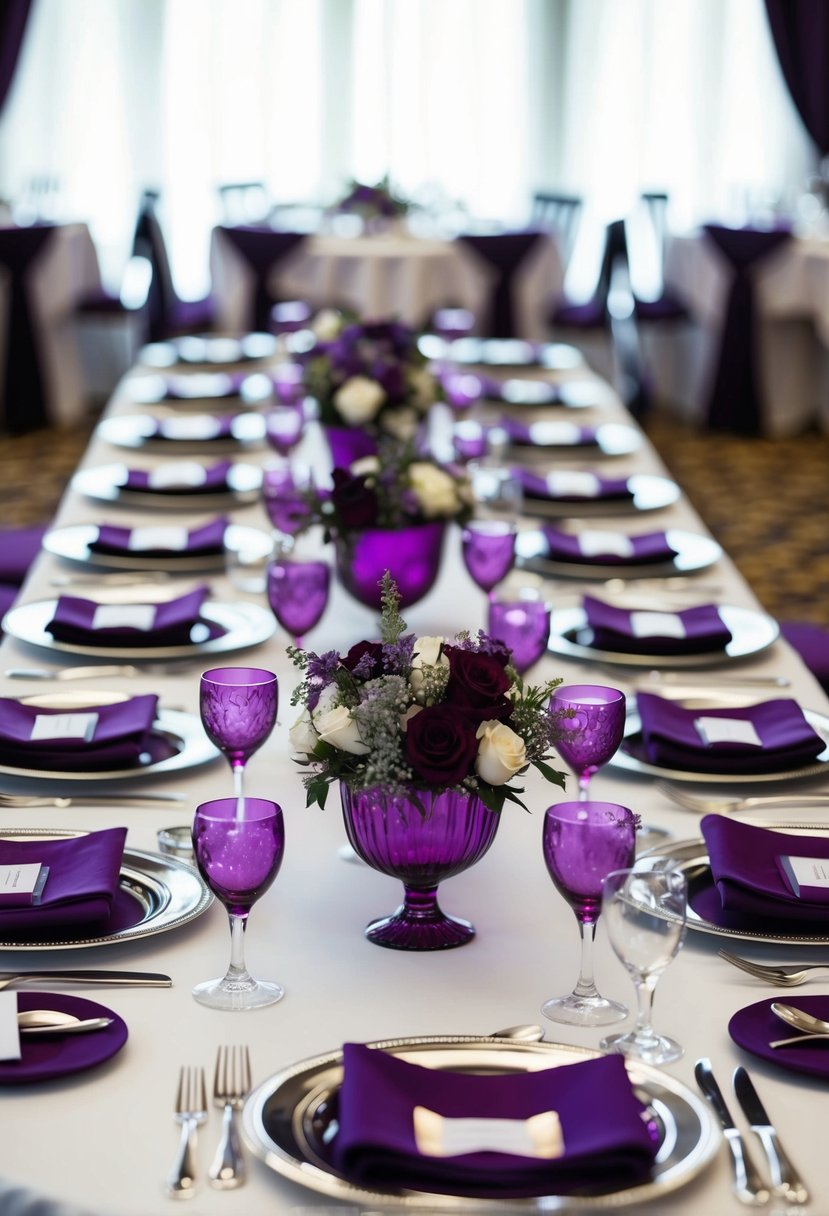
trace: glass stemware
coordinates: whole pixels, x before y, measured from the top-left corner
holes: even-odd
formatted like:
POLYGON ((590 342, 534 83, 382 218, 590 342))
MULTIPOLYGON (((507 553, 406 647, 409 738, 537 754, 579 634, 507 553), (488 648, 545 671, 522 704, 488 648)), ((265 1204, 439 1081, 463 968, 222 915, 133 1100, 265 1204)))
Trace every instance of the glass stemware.
POLYGON ((581 962, 578 980, 572 992, 565 996, 548 1000, 542 1007, 542 1013, 551 1020, 574 1025, 601 1026, 623 1020, 628 1012, 626 1006, 601 996, 594 981, 592 955, 596 926, 601 910, 603 881, 611 871, 632 865, 634 853, 637 818, 629 809, 612 803, 579 801, 556 804, 546 810, 543 826, 543 852, 548 871, 556 888, 574 911, 581 931, 581 962))
POLYGON ((288 457, 302 438, 305 424, 302 402, 294 404, 279 404, 272 407, 265 413, 266 437, 269 444, 280 456, 288 457))
POLYGON ((550 704, 551 711, 573 711, 561 715, 559 725, 563 736, 556 742, 556 748, 562 758, 577 775, 580 800, 587 800, 590 781, 595 772, 610 760, 618 749, 623 738, 626 713, 626 697, 620 690, 600 685, 562 685, 553 694, 550 704))
POLYGON ((503 580, 513 567, 515 558, 516 526, 514 522, 501 519, 479 519, 471 522, 462 529, 462 553, 465 566, 473 581, 491 597, 494 588, 503 580))
POLYGON ((279 872, 284 852, 284 823, 281 809, 276 803, 260 798, 229 798, 205 802, 197 807, 192 828, 193 848, 198 869, 206 883, 228 911, 231 939, 231 958, 225 977, 198 984, 192 991, 196 1001, 211 1008, 232 1011, 253 1009, 274 1003, 284 997, 284 988, 276 982, 257 980, 248 972, 244 958, 244 936, 251 907, 268 889, 279 872))
POLYGON ((546 651, 550 633, 551 617, 551 605, 533 588, 526 587, 516 591, 505 590, 490 597, 488 616, 488 631, 490 635, 504 642, 511 651, 513 665, 520 674, 524 674, 546 651))
POLYGON ((212 668, 200 677, 200 711, 202 723, 209 738, 223 753, 230 763, 234 779, 234 791, 237 798, 243 798, 243 776, 246 763, 270 735, 276 720, 278 704, 278 679, 274 673, 260 668, 240 667, 212 668))
POLYGON ((603 1049, 617 1051, 652 1064, 663 1064, 680 1058, 685 1050, 677 1042, 656 1032, 652 1025, 652 1006, 655 987, 659 977, 681 948, 686 933, 687 882, 681 871, 643 859, 632 868, 611 872, 604 881, 603 909, 613 950, 633 978, 636 990, 638 1010, 634 1030, 625 1034, 608 1036, 600 1042, 603 1049))
POLYGON ((278 553, 268 567, 267 584, 268 601, 277 620, 291 636, 295 647, 302 648, 304 634, 320 621, 328 602, 332 569, 325 560, 304 560, 287 547, 278 553))

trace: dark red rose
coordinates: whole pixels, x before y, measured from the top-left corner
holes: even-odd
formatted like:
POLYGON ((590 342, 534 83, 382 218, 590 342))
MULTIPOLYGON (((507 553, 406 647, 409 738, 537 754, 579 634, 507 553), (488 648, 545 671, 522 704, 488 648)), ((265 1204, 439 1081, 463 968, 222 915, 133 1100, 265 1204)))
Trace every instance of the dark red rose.
POLYGON ((476 723, 490 719, 505 720, 510 716, 512 707, 505 695, 510 686, 510 680, 505 671, 505 658, 498 655, 463 649, 455 646, 444 646, 444 652, 449 659, 450 675, 446 690, 444 704, 453 706, 476 723))
POLYGON ((367 475, 352 475, 343 469, 335 468, 332 473, 333 483, 331 498, 341 524, 348 529, 354 529, 372 527, 377 521, 378 507, 376 491, 368 483, 367 475))
POLYGON ((382 642, 360 641, 350 648, 347 654, 341 658, 342 665, 352 672, 359 666, 360 676, 364 679, 373 679, 383 674, 383 651, 382 642))
POLYGON ((471 773, 478 748, 474 725, 469 718, 442 704, 423 709, 408 721, 405 745, 406 757, 416 778, 432 785, 451 786, 459 784, 471 773))

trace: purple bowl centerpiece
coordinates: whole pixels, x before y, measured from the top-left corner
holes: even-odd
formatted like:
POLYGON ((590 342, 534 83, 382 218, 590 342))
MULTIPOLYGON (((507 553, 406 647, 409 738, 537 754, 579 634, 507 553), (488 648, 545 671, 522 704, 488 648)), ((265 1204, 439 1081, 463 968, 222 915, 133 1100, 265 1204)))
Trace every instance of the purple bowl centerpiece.
POLYGON ((395 530, 372 528, 335 541, 337 575, 342 585, 359 602, 372 609, 381 609, 381 579, 388 570, 399 589, 401 607, 406 608, 421 600, 432 588, 439 572, 446 529, 445 520, 395 530))

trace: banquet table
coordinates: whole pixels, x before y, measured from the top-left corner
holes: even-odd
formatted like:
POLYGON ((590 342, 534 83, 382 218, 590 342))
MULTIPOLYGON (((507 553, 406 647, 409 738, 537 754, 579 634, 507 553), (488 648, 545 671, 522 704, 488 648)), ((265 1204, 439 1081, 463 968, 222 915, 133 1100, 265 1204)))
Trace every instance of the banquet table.
MULTIPOLYGON (((216 903, 189 925, 137 941, 72 951, 0 952, 0 968, 111 967, 165 972, 174 979, 171 989, 86 989, 82 994, 117 1011, 130 1030, 124 1050, 94 1070, 39 1084, 0 1088, 3 1124, 0 1158, 0 1210, 6 1215, 87 1211, 102 1216, 161 1216, 174 1206, 162 1189, 179 1140, 172 1110, 180 1065, 202 1065, 210 1081, 219 1044, 249 1044, 255 1085, 291 1063, 357 1042, 412 1035, 485 1035, 514 1024, 543 1022, 547 1040, 596 1049, 600 1031, 555 1025, 539 1015, 542 1002, 572 987, 578 968, 578 933, 573 914, 551 885, 540 850, 543 810, 564 795, 532 774, 526 781, 529 812, 507 804, 495 843, 480 863, 441 886, 442 906, 473 921, 478 935, 462 949, 426 954, 379 949, 363 937, 365 923, 399 903, 400 883, 340 858, 345 835, 335 792, 325 810, 307 808, 299 773, 291 758, 287 733, 298 711, 289 702, 298 675, 286 655, 286 635, 279 631, 239 659, 277 672, 281 687, 278 727, 248 765, 247 792, 280 802, 286 818, 286 859, 273 886, 252 911, 245 950, 252 973, 284 983, 287 996, 276 1005, 250 1013, 217 1013, 195 1004, 190 991, 196 983, 224 971, 229 948, 225 911, 216 903)), ((707 1055, 735 1114, 729 1079, 736 1064, 746 1064, 812 1194, 811 1212, 829 1212, 825 1151, 826 1083, 766 1065, 735 1046, 726 1030, 732 1013, 775 992, 717 958, 721 938, 690 931, 683 950, 658 983, 654 1024, 686 1047, 684 1057, 664 1070, 695 1092, 694 1061, 707 1055)), ((140 782, 140 790, 181 792, 186 800, 176 808, 83 806, 0 810, 0 828, 95 828, 124 824, 132 849, 155 851, 157 830, 189 820, 200 801, 232 791, 227 763, 220 757, 208 764, 140 782)), ((348 1204, 283 1179, 248 1152, 249 1178, 243 1189, 225 1193, 208 1187, 205 1174, 220 1132, 220 1112, 213 1108, 199 1135, 200 1183, 187 1209, 198 1216, 295 1216, 383 1210, 383 1204, 348 1204)), ((65 683, 1 679, 3 696, 98 689, 159 693, 162 704, 198 715, 199 673, 237 658, 150 664, 140 675, 65 683)), ((464 572, 458 531, 449 536, 443 569, 433 591, 405 614, 418 634, 448 634, 484 626, 484 596, 464 572)), ((669 802, 651 777, 609 766, 595 776, 591 795, 628 806, 679 841, 698 836, 698 817, 669 802)), ((760 655, 726 669, 687 671, 690 685, 746 693, 739 677, 787 677, 800 704, 826 714, 828 700, 793 651, 781 640, 760 655)), ((743 1210, 732 1194, 724 1142, 700 1174, 643 1209, 686 1216, 706 1210, 721 1216, 743 1210)), ((334 584, 328 611, 307 641, 313 649, 345 648, 374 632, 375 618, 334 584)), ((93 501, 70 488, 55 524, 153 523, 159 516, 93 501)), ((533 681, 560 676, 568 683, 597 679, 633 691, 635 670, 600 671, 589 663, 548 653, 532 672, 533 681)), ((726 602, 756 609, 756 600, 726 555, 691 577, 693 595, 711 598, 713 582, 726 602)), ((599 923, 595 969, 601 991, 634 1007, 633 987, 599 923)), ((22 592, 24 603, 55 597, 55 577, 90 574, 90 569, 43 553, 22 592)), ((88 662, 5 637, 0 648, 1 670, 88 662)), ((81 465, 86 469, 121 459, 156 468, 167 458, 148 451, 128 454, 95 435, 81 465)), ((101 793, 110 783, 3 778, 4 790, 48 789, 61 794, 101 793)), ((648 526, 705 530, 690 504, 684 497, 647 517, 648 526)), ((645 436, 634 454, 606 459, 607 471, 665 473, 645 436)), ((555 607, 570 603, 596 583, 559 577, 545 584, 555 607)), ((111 416, 138 412, 129 389, 140 367, 122 381, 106 412, 111 416)), ((631 424, 619 401, 606 389, 601 409, 580 414, 631 424)), ((232 509, 233 521, 267 530, 263 507, 257 502, 232 509)), ((208 578, 218 600, 246 599, 221 570, 208 578)), ((787 949, 751 943, 744 952, 771 960, 787 949)), ((781 786, 788 793, 827 788, 815 778, 781 786)), ((193 526, 205 513, 181 510, 174 520, 193 526)), ((829 963, 829 946, 798 951, 829 963)), ((172 586, 183 591, 197 580, 176 575, 172 586)), ((265 463, 270 454, 262 447, 244 458, 265 463)), ((436 1206, 428 1196, 413 1206, 421 1212, 436 1206)), ((762 1156, 740 1115, 754 1157, 762 1156)), ((646 525, 624 517, 629 530, 646 525)), ((505 1200, 503 1212, 522 1205, 505 1200)))

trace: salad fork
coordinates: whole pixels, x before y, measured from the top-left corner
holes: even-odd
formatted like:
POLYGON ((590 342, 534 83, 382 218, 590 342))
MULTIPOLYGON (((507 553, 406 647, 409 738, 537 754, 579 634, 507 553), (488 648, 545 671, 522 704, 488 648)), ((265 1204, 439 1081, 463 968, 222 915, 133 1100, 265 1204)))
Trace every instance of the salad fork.
POLYGON ((244 1183, 246 1172, 235 1121, 235 1112, 241 1108, 251 1086, 251 1074, 249 1050, 247 1046, 223 1047, 218 1048, 215 1070, 213 1095, 214 1105, 223 1109, 222 1136, 208 1174, 211 1184, 218 1189, 232 1189, 244 1183))
POLYGON ((175 1120, 182 1128, 178 1152, 174 1165, 167 1179, 166 1190, 169 1195, 176 1197, 186 1197, 193 1193, 195 1184, 196 1164, 195 1155, 197 1127, 207 1119, 207 1104, 205 1074, 203 1068, 183 1066, 180 1071, 178 1087, 175 1102, 175 1120))
POLYGON ((683 808, 703 814, 712 813, 723 813, 767 806, 790 807, 794 804, 806 806, 820 806, 829 807, 829 794, 775 795, 762 795, 742 797, 707 797, 685 790, 666 782, 656 781, 656 789, 683 808))
POLYGON ((805 982, 813 971, 825 971, 829 973, 829 964, 819 963, 791 964, 762 964, 731 954, 721 948, 718 953, 723 959, 754 977, 776 986, 787 987, 797 986, 805 982))

